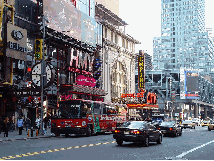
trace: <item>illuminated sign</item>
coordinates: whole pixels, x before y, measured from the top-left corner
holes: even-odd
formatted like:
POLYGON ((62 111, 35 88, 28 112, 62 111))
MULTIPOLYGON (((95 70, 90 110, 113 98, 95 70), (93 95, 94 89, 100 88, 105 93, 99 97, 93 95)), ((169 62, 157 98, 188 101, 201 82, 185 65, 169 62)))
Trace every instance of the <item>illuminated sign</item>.
POLYGON ((134 94, 136 93, 130 94, 123 94, 122 93, 121 98, 130 97, 134 97, 132 98, 137 97, 144 97, 144 93, 142 92, 140 93, 134 94))
MULTIPOLYGON (((157 102, 157 98, 155 93, 151 93, 149 91, 146 96, 146 102, 149 104, 156 104, 157 102)), ((132 98, 139 97, 144 97, 144 92, 140 92, 142 93, 136 93, 138 94, 132 93, 134 94, 123 94, 122 93, 121 98, 130 97, 134 97, 132 98)))
POLYGON ((138 58, 138 80, 139 90, 140 90, 144 89, 145 83, 144 79, 145 81, 145 56, 143 52, 143 55, 139 55, 138 58))
POLYGON ((60 99, 63 100, 69 100, 73 99, 73 95, 71 94, 67 95, 60 95, 60 99))

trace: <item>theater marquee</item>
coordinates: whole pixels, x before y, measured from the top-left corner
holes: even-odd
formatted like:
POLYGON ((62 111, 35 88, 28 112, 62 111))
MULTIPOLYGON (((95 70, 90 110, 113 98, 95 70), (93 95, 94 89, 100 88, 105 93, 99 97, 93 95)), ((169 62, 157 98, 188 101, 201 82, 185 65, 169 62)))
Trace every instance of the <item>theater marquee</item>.
POLYGON ((138 58, 138 79, 139 91, 142 91, 145 87, 145 57, 144 52, 143 54, 141 50, 140 50, 138 58))

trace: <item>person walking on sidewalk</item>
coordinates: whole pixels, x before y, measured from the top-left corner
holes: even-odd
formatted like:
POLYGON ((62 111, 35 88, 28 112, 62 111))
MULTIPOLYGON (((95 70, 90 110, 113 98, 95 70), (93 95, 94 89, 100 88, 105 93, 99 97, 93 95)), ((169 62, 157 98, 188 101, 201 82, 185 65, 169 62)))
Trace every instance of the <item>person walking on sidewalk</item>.
POLYGON ((5 120, 4 121, 5 129, 4 138, 5 136, 8 137, 8 132, 10 128, 9 118, 7 116, 5 120))
POLYGON ((19 129, 19 135, 22 135, 23 125, 23 121, 22 117, 19 117, 17 124, 17 125, 19 129))
POLYGON ((47 131, 48 121, 48 119, 49 118, 45 117, 43 123, 44 121, 44 132, 46 135, 47 131))
POLYGON ((28 117, 25 122, 24 123, 24 124, 26 128, 26 132, 28 133, 28 129, 30 129, 31 125, 31 121, 28 117))
POLYGON ((40 125, 41 121, 39 116, 38 116, 35 122, 36 123, 36 127, 38 130, 38 134, 40 130, 40 125))

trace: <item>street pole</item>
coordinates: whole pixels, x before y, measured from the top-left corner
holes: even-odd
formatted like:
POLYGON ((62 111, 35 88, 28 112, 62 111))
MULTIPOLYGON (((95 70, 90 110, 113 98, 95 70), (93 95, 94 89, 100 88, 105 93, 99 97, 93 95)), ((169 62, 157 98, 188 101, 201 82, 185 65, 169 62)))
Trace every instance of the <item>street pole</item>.
POLYGON ((43 45, 42 43, 43 47, 42 57, 41 64, 41 122, 40 126, 41 124, 40 130, 42 135, 44 135, 43 125, 44 127, 43 120, 43 111, 44 113, 43 101, 44 85, 44 76, 46 76, 46 69, 44 59, 44 54, 45 50, 44 52, 45 40, 45 22, 49 22, 48 21, 45 17, 46 16, 42 15, 42 20, 43 36, 43 45))

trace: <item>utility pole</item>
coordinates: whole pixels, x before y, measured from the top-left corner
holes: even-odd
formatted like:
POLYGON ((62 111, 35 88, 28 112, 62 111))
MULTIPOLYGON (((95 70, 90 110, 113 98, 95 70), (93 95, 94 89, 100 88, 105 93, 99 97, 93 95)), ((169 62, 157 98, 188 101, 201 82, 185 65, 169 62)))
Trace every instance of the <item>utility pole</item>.
POLYGON ((45 22, 49 23, 49 21, 44 17, 46 16, 42 15, 42 24, 41 29, 43 29, 43 50, 42 54, 41 67, 41 122, 40 126, 41 124, 40 130, 42 135, 44 135, 43 124, 43 111, 44 113, 43 101, 44 85, 44 76, 46 76, 46 69, 44 59, 44 54, 45 50, 44 52, 45 40, 45 22))

